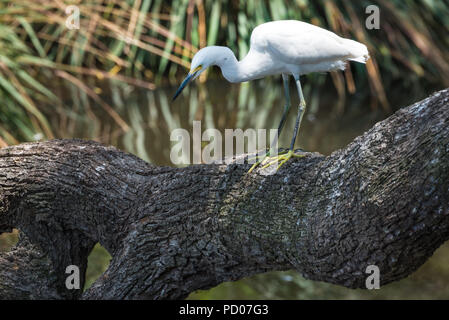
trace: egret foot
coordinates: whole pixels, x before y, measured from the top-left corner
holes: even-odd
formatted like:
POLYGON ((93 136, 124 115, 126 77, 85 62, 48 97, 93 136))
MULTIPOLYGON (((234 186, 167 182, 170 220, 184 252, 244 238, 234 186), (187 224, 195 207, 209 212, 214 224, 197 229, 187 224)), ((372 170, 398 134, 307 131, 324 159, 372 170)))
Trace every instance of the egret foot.
MULTIPOLYGON (((250 173, 257 167, 269 156, 270 152, 271 151, 267 151, 263 157, 262 160, 260 160, 253 164, 253 165, 249 170, 247 173, 250 173)), ((254 156, 256 157, 252 157, 251 159, 256 159, 260 157, 258 156, 254 156)))
MULTIPOLYGON (((278 150, 277 156, 271 157, 270 156, 270 151, 269 151, 263 156, 262 160, 257 161, 248 171, 248 173, 250 173, 261 164, 265 162, 269 161, 269 163, 264 165, 262 169, 266 168, 277 162, 279 160, 273 160, 275 159, 279 159, 280 156, 287 156, 289 157, 285 161, 281 159, 284 162, 279 165, 278 170, 286 161, 292 157, 294 157, 301 158, 305 156, 296 154, 293 150, 288 150, 282 149, 284 150, 278 150), (290 157, 288 154, 291 153, 290 157)), ((252 159, 256 158, 256 159, 260 157, 258 156, 252 158, 252 159)))
POLYGON ((264 161, 268 157, 270 153, 268 151, 263 157, 263 159, 258 161, 255 163, 253 165, 249 170, 247 173, 250 173, 264 161))
MULTIPOLYGON (((268 160, 269 161, 267 164, 263 165, 262 169, 264 169, 274 164, 280 163, 277 168, 277 170, 290 159, 293 157, 301 158, 306 156, 302 154, 297 154, 292 150, 288 150, 288 152, 284 154, 280 154, 276 156, 272 157, 268 157, 267 161, 268 160)), ((266 160, 262 161, 265 162, 266 160)))
POLYGON ((257 153, 255 154, 257 155, 252 155, 247 157, 246 160, 248 164, 251 161, 256 159, 256 160, 263 157, 263 159, 270 153, 269 149, 266 149, 266 152, 264 153, 261 151, 257 153))
MULTIPOLYGON (((269 158, 270 152, 271 151, 268 151, 264 154, 266 155, 261 156, 262 158, 263 159, 258 161, 250 168, 251 169, 247 172, 250 173, 257 167, 262 163, 268 158, 269 158)), ((277 155, 284 154, 288 153, 287 152, 287 150, 283 150, 279 152, 279 149, 277 155)), ((256 159, 261 157, 258 156, 254 156, 256 157, 251 157, 251 159, 256 159)), ((248 160, 250 159, 249 157, 248 160)))

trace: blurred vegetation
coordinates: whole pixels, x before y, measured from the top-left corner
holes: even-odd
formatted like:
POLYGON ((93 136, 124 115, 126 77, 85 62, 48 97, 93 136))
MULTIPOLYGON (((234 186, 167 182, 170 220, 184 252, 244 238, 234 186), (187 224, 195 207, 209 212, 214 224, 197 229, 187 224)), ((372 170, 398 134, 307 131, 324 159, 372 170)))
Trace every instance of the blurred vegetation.
POLYGON ((8 252, 17 242, 19 233, 17 229, 15 229, 11 231, 13 232, 8 233, 4 233, 0 234, 0 253, 3 252, 8 252))
MULTIPOLYGON (((170 131, 180 127, 191 130, 192 120, 202 120, 204 128, 275 128, 280 119, 283 97, 279 79, 265 79, 247 84, 231 85, 224 83, 216 70, 204 74, 197 85, 191 86, 173 105, 170 101, 173 88, 185 74, 192 56, 198 49, 207 45, 228 45, 240 59, 247 53, 251 31, 256 25, 270 20, 297 19, 315 24, 367 44, 372 58, 366 66, 353 63, 344 73, 333 73, 327 76, 315 74, 306 76, 304 90, 309 106, 303 129, 308 134, 298 137, 303 148, 327 154, 345 145, 393 110, 424 97, 433 91, 449 86, 449 0, 373 0, 368 1, 324 0, 231 0, 173 0, 79 1, 35 0, 0 0, 0 147, 22 142, 53 138, 87 138, 114 145, 157 165, 169 165, 170 131), (381 22, 379 31, 365 29, 366 5, 379 5, 381 22), (66 25, 68 5, 76 5, 80 10, 80 29, 70 30, 66 25)), ((386 286, 378 291, 351 290, 323 283, 307 281, 295 272, 277 272, 259 275, 232 283, 225 283, 211 290, 193 293, 190 298, 219 299, 406 298, 449 298, 449 245, 445 244, 418 272, 408 278, 386 286)), ((89 258, 86 288, 107 268, 110 254, 98 244, 89 258)), ((7 251, 18 240, 16 232, 0 235, 0 251, 7 251)), ((280 145, 288 144, 290 136, 280 136, 280 145)), ((289 132, 294 125, 290 120, 285 131, 289 132)))
POLYGON ((104 247, 103 248, 98 242, 94 247, 91 253, 88 258, 88 267, 86 273, 86 282, 83 290, 87 290, 103 272, 105 272, 109 264, 112 257, 104 247))
MULTIPOLYGON (((449 85, 449 19, 449 4, 447 0, 380 0, 366 1, 250 0, 246 1, 178 0, 169 1, 153 0, 104 1, 100 0, 80 1, 30 0, 13 1, 1 0, 0 5, 0 97, 3 102, 0 107, 0 146, 58 136, 50 126, 46 115, 56 112, 65 118, 83 117, 95 121, 95 115, 91 111, 91 104, 98 105, 125 131, 129 128, 118 111, 102 98, 101 79, 112 79, 109 85, 140 87, 153 90, 168 80, 173 82, 177 75, 184 74, 190 59, 200 46, 216 44, 229 46, 240 58, 247 54, 251 30, 257 25, 266 21, 282 19, 297 19, 313 23, 367 44, 373 57, 366 66, 355 65, 344 73, 332 73, 330 77, 339 98, 334 108, 343 110, 348 92, 369 95, 373 110, 380 107, 390 113, 390 101, 397 93, 424 92, 449 85), (378 31, 365 29, 366 5, 378 4, 381 14, 381 27, 378 31), (80 29, 71 30, 65 25, 69 15, 64 11, 68 5, 76 5, 80 11, 80 29), (71 100, 76 101, 76 108, 65 106, 60 86, 70 89, 71 100)), ((311 75, 307 84, 319 92, 329 87, 323 76, 311 75)), ((317 92, 313 99, 320 99, 317 92)))

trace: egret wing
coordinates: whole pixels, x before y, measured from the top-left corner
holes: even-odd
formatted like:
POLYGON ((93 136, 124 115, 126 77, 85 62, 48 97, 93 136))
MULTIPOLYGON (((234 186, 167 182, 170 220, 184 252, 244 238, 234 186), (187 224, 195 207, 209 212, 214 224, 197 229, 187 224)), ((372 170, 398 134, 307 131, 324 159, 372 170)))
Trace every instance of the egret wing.
POLYGON ((345 45, 345 40, 337 35, 324 29, 308 24, 297 21, 279 21, 280 23, 268 23, 261 25, 254 30, 251 39, 251 47, 255 47, 258 51, 264 51, 270 54, 274 59, 285 63, 298 65, 305 64, 314 64, 327 61, 339 60, 351 56, 350 50, 345 45))

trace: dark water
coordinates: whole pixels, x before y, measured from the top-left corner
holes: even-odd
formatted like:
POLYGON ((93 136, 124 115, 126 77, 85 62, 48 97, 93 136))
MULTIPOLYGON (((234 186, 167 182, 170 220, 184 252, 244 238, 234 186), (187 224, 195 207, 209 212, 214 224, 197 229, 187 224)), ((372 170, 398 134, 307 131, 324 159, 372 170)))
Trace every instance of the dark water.
MULTIPOLYGON (((162 87, 152 91, 114 85, 103 86, 101 97, 116 110, 130 127, 126 132, 100 106, 91 103, 77 91, 69 91, 66 103, 72 110, 69 116, 56 113, 51 115, 52 125, 57 128, 57 137, 91 139, 116 146, 121 149, 134 154, 151 163, 158 165, 174 165, 170 160, 170 148, 176 143, 170 141, 170 134, 174 129, 181 128, 188 130, 192 134, 193 120, 201 121, 202 131, 212 128, 219 130, 224 136, 224 129, 276 129, 282 116, 284 97, 281 81, 261 80, 243 84, 231 84, 219 79, 202 84, 198 81, 187 88, 176 101, 172 102, 172 97, 177 87, 162 87)), ((342 110, 342 104, 334 89, 330 88, 327 92, 316 92, 311 86, 305 85, 304 90, 308 105, 296 146, 308 151, 317 151, 325 155, 343 147, 387 115, 381 112, 374 112, 369 108, 367 99, 357 94, 347 96, 342 110)), ((288 147, 292 136, 297 109, 298 101, 295 86, 291 83, 292 106, 283 132, 279 140, 279 147, 288 147)))

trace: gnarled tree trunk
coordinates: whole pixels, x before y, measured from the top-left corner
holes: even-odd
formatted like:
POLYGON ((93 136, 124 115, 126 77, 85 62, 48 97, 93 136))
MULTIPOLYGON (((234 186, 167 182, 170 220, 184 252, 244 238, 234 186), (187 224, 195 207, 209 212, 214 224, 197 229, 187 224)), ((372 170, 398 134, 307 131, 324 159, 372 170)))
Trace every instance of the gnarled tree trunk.
POLYGON ((0 233, 15 227, 21 230, 21 241, 11 252, 0 254, 0 298, 44 298, 127 299, 140 298, 163 299, 183 298, 195 290, 213 287, 220 283, 267 271, 295 269, 307 278, 329 282, 352 288, 364 288, 367 275, 365 271, 368 265, 377 265, 381 273, 381 285, 401 279, 416 270, 449 237, 449 90, 444 90, 422 101, 401 110, 356 139, 344 149, 327 156, 309 154, 304 158, 290 161, 274 175, 267 175, 261 170, 248 174, 249 165, 237 164, 194 165, 186 168, 157 167, 116 149, 93 142, 77 140, 56 140, 39 143, 28 143, 0 150, 0 233), (88 291, 67 290, 65 286, 65 267, 76 264, 84 273, 89 252, 98 241, 111 253, 113 258, 108 269, 88 291))

